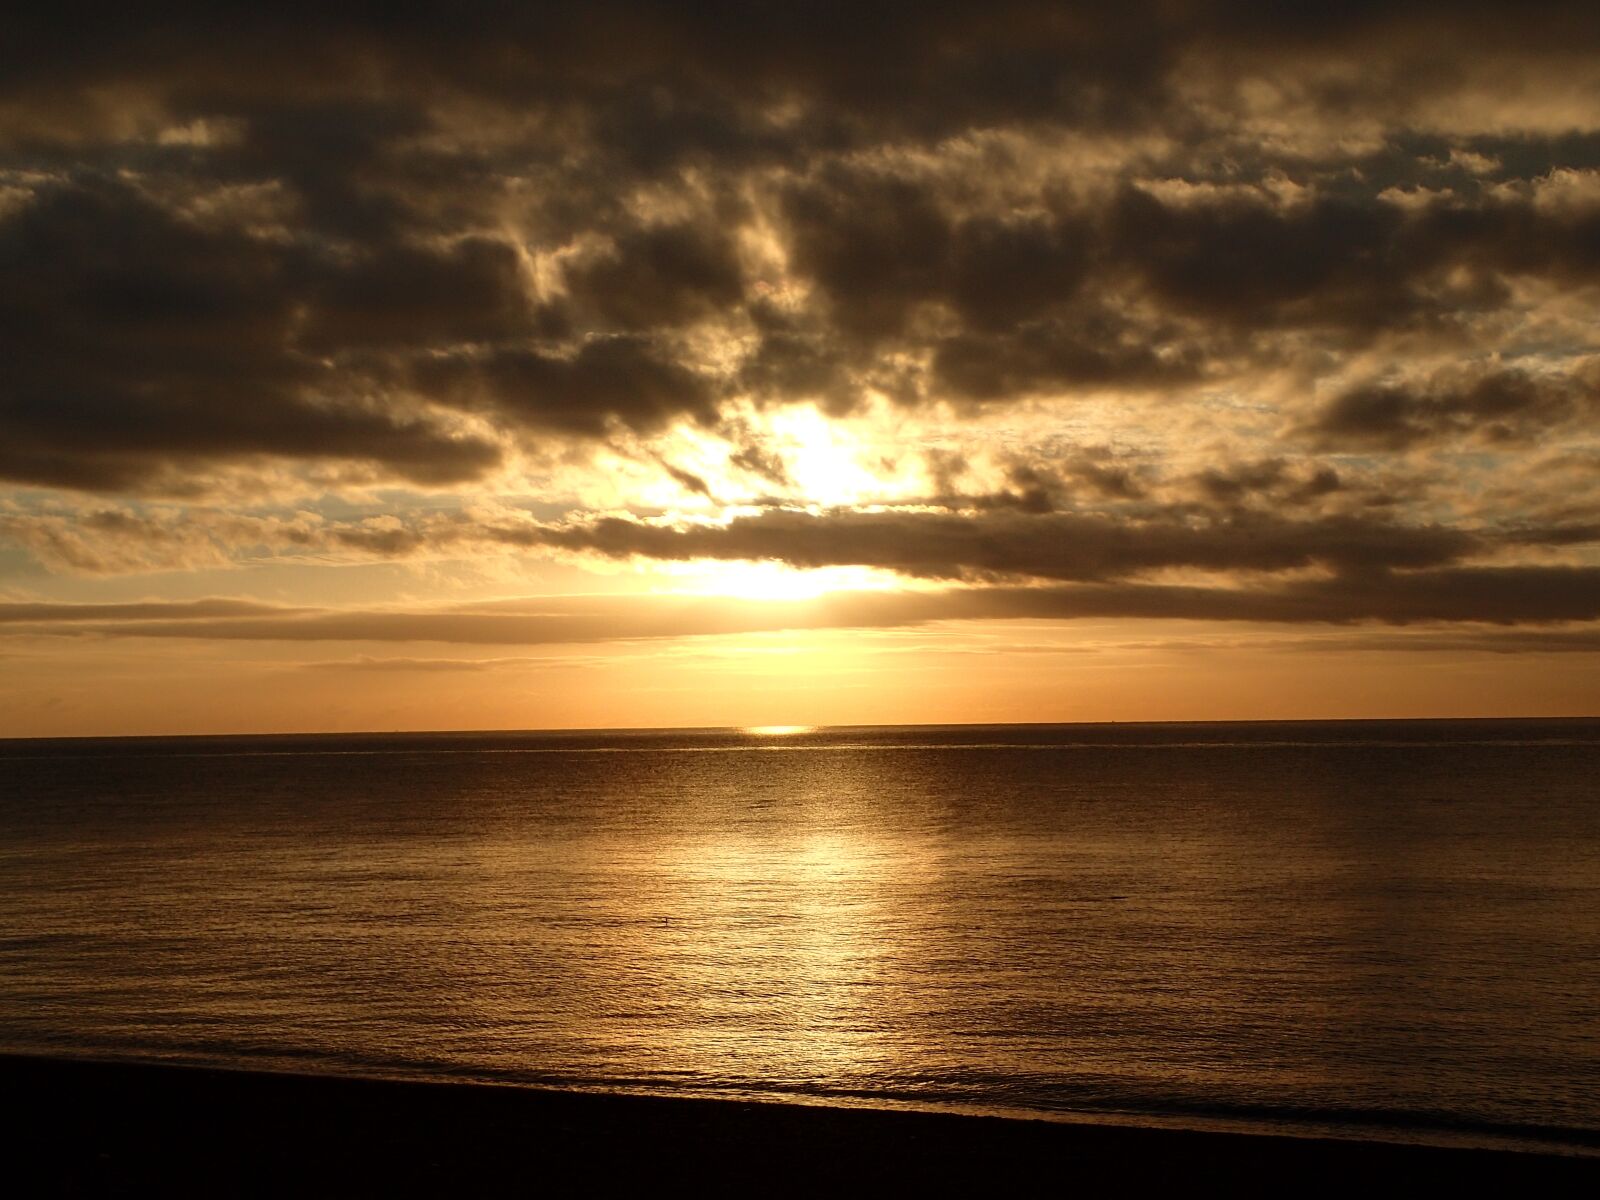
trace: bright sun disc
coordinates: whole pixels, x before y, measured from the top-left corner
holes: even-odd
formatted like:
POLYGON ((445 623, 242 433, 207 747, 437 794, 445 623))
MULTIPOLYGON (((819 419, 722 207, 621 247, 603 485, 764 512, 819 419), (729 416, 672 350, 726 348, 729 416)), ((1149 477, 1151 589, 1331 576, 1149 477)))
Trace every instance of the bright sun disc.
POLYGON ((810 732, 815 729, 815 726, 805 725, 768 725, 747 727, 743 730, 746 734, 758 736, 777 737, 790 736, 810 732))

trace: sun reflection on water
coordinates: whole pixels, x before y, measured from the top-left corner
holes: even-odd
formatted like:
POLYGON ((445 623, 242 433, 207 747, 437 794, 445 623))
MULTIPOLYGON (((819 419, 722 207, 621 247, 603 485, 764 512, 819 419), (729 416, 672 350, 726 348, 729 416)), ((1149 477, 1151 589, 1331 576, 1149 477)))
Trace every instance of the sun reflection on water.
POLYGON ((674 989, 694 998, 688 1016, 669 1033, 674 1055, 702 1069, 712 1063, 755 1080, 776 1077, 833 1083, 898 1067, 890 1042, 899 972, 892 950, 894 854, 853 833, 840 836, 802 825, 791 840, 733 834, 687 847, 671 866, 683 903, 696 918, 680 939, 657 944, 656 968, 674 979, 674 989))
MULTIPOLYGON (((466 925, 486 936, 451 948, 446 969, 458 980, 435 991, 453 998, 447 1019, 474 1057, 517 1072, 576 1071, 589 1078, 624 1074, 635 1086, 717 1079, 721 1090, 769 1094, 775 1081, 794 1094, 855 1092, 921 1070, 904 1030, 917 1020, 917 958, 933 941, 925 930, 938 872, 926 840, 876 826, 876 779, 860 763, 809 755, 770 776, 765 769, 731 787, 716 765, 691 758, 639 763, 666 774, 636 781, 653 798, 649 804, 629 805, 620 791, 570 823, 560 820, 565 805, 546 812, 537 842, 527 836, 525 796, 502 812, 507 824, 468 841, 471 885, 453 898, 475 912, 466 925)), ((782 740, 814 726, 750 727, 745 734, 782 740)))

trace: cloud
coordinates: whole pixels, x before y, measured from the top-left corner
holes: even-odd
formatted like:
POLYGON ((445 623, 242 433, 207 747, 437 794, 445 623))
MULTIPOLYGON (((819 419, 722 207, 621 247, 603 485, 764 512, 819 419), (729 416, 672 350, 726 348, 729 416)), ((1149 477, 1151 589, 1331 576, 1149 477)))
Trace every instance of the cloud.
POLYGON ((1408 262, 1409 243, 1402 235, 1404 216, 1388 206, 1333 197, 1316 199, 1303 205, 1285 206, 1264 195, 1230 193, 1175 204, 1131 186, 1118 195, 1108 212, 1117 263, 1135 276, 1160 304, 1178 311, 1246 325, 1332 325, 1371 329, 1411 319, 1421 311, 1424 300, 1411 285, 1414 272, 1432 262, 1408 262))
POLYGON ((536 665, 541 667, 585 665, 586 660, 551 657, 451 658, 427 658, 359 656, 351 659, 314 661, 304 664, 298 669, 320 672, 476 673, 536 665))
POLYGON ((415 367, 413 378, 420 388, 447 403, 471 409, 485 409, 532 430, 600 438, 618 426, 646 432, 660 429, 677 419, 712 420, 716 411, 715 385, 708 379, 677 361, 664 347, 630 334, 589 339, 569 357, 530 349, 506 349, 481 353, 475 351, 424 361, 415 367))
MULTIPOLYGON (((164 32, 134 13, 85 21, 68 4, 17 17, 0 49, 0 477, 18 489, 0 533, 50 570, 92 575, 213 567, 279 555, 333 562, 559 552, 577 559, 768 561, 808 567, 863 566, 980 588, 845 602, 830 620, 946 620, 972 615, 1155 616, 1279 622, 1588 621, 1600 488, 1590 467, 1600 374, 1592 305, 1600 274, 1600 22, 1591 5, 1363 5, 1330 16, 1245 3, 1141 4, 1087 10, 1053 3, 694 6, 600 0, 585 5, 420 5, 359 19, 324 5, 216 16, 182 5, 164 32), (781 409, 804 403, 873 447, 849 462, 824 437, 780 447, 781 409), (98 493, 92 501, 24 496, 33 487, 98 493)), ((654 614, 214 613, 138 619, 148 635, 448 638, 650 637, 728 629, 730 617, 658 607, 654 614)), ((799 618, 772 608, 746 625, 799 618)))
POLYGON ((1230 506, 1265 496, 1278 504, 1296 505, 1307 504, 1340 491, 1344 485, 1337 470, 1326 466, 1319 466, 1297 473, 1281 457, 1203 469, 1195 478, 1201 492, 1212 503, 1230 506))
POLYGON ((307 353, 345 353, 389 349, 407 353, 522 336, 533 321, 528 298, 524 292, 516 250, 502 239, 468 235, 446 248, 395 244, 346 263, 318 263, 322 275, 304 293, 309 306, 296 346, 307 353))
POLYGON ((1284 643, 1284 648, 1325 653, 1361 652, 1387 654, 1391 652, 1510 655, 1541 654, 1600 653, 1600 628, 1579 626, 1559 629, 1458 629, 1404 633, 1376 632, 1347 636, 1322 636, 1284 643))
POLYGON ((294 617, 310 610, 240 599, 213 598, 194 601, 156 601, 125 603, 98 603, 28 602, 24 601, 0 602, 0 624, 54 625, 81 622, 125 622, 229 619, 265 616, 294 617))
MULTIPOLYGON (((94 575, 225 565, 281 555, 323 557, 329 561, 472 557, 490 553, 559 552, 616 559, 776 562, 799 569, 862 566, 927 580, 1005 581, 1009 580, 1108 581, 1182 570, 1241 578, 1318 570, 1351 577, 1371 572, 1430 569, 1537 548, 1578 547, 1596 539, 1593 524, 1522 525, 1470 532, 1441 525, 1411 525, 1359 514, 1294 514, 1294 508, 1340 489, 1336 477, 1322 470, 1303 477, 1272 461, 1201 475, 1199 485, 1218 505, 1148 503, 1114 470, 1089 461, 1068 465, 1069 478, 1018 465, 1010 477, 1017 490, 979 496, 971 507, 800 510, 771 507, 716 523, 658 523, 607 515, 544 524, 515 509, 445 511, 404 520, 392 515, 334 522, 309 513, 278 516, 110 509, 65 513, 0 514, 0 532, 51 569, 94 575), (1101 513, 1065 510, 1073 486, 1116 493, 1122 508, 1101 513), (1280 512, 1246 503, 1261 497, 1280 512)), ((679 470, 685 488, 704 481, 679 470)))
POLYGON ((560 645, 671 638, 787 629, 904 624, 906 617, 870 597, 846 597, 836 603, 770 603, 687 596, 555 596, 466 607, 411 610, 314 610, 252 605, 234 610, 228 600, 164 605, 30 605, 0 606, 0 624, 8 633, 26 635, 169 638, 227 641, 438 643, 493 645, 560 645))
POLYGON ((935 579, 1018 576, 1088 581, 1179 567, 1213 571, 1281 572, 1319 565, 1345 571, 1442 565, 1464 557, 1481 547, 1473 534, 1441 527, 1409 527, 1350 516, 1293 520, 1262 514, 1227 516, 1167 513, 1146 520, 1068 513, 993 510, 974 514, 913 510, 811 512, 773 509, 722 524, 671 527, 615 518, 528 531, 529 538, 547 545, 617 557, 636 555, 657 559, 775 560, 796 567, 867 566, 935 579))
MULTIPOLYGON (((554 596, 450 608, 403 610, 340 610, 292 608, 224 600, 118 605, 23 603, 0 605, 0 634, 12 636, 115 637, 217 641, 436 643, 471 645, 570 645, 795 630, 908 627, 955 621, 1131 618, 1289 625, 1565 625, 1523 649, 1592 649, 1595 620, 1600 620, 1600 567, 1461 567, 1422 572, 1382 572, 1357 577, 1280 581, 1249 589, 1133 583, 970 587, 908 592, 840 592, 811 601, 748 601, 706 596, 554 596)), ((1460 635, 1441 640, 1441 649, 1461 646, 1460 635)))
POLYGON ((794 189, 785 198, 784 212, 795 266, 826 295, 836 327, 848 335, 875 337, 902 332, 915 303, 938 295, 951 251, 951 232, 935 191, 915 180, 842 172, 824 183, 794 189))
POLYGON ((724 229, 683 222, 675 224, 628 229, 620 233, 606 251, 566 272, 564 280, 569 302, 581 314, 587 311, 595 323, 615 330, 638 331, 683 325, 739 304, 744 298, 745 281, 739 258, 724 229))
POLYGON ((86 575, 108 575, 233 566, 255 554, 313 554, 390 558, 412 555, 430 548, 445 548, 463 532, 458 520, 436 518, 425 525, 407 524, 390 515, 333 523, 312 512, 262 516, 231 511, 161 508, 140 511, 125 507, 90 507, 66 511, 0 513, 0 536, 29 552, 34 559, 52 571, 86 575))
POLYGON ((1113 315, 1092 312, 1068 319, 1030 323, 1006 335, 957 334, 941 340, 933 351, 932 385, 941 396, 964 401, 1001 401, 1106 385, 1162 387, 1197 378, 1197 364, 1188 350, 1166 355, 1151 330, 1135 327, 1113 315))
POLYGON ((1564 423, 1600 415, 1600 372, 1591 360, 1571 375, 1536 376, 1520 370, 1449 371, 1415 382, 1383 382, 1355 387, 1334 397, 1312 417, 1305 430, 1324 448, 1398 450, 1424 443, 1473 438, 1493 444, 1528 440, 1564 423))
POLYGON ((1381 572, 1277 583, 1255 588, 1212 588, 1131 584, 1090 586, 1076 589, 1028 589, 1006 592, 1006 601, 1018 609, 1013 615, 1068 617, 1096 616, 1288 623, 1380 623, 1396 625, 1442 622, 1482 622, 1502 624, 1594 621, 1600 614, 1600 568, 1576 567, 1458 567, 1416 572, 1381 572))
POLYGON ((0 260, 8 282, 0 301, 0 356, 8 365, 0 390, 0 477, 34 484, 107 491, 182 490, 184 476, 202 466, 253 458, 362 461, 380 465, 398 477, 425 484, 460 483, 486 474, 501 458, 496 444, 356 385, 293 344, 298 324, 329 315, 312 301, 320 273, 315 258, 236 231, 216 232, 183 220, 123 182, 92 178, 44 187, 0 224, 0 260))

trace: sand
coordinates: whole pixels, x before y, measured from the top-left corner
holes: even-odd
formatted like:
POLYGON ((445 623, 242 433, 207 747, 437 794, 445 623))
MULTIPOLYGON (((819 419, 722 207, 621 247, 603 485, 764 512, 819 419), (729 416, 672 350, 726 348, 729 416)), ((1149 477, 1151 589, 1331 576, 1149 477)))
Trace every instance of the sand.
POLYGON ((0 1075, 14 1104, 6 1143, 16 1194, 396 1194, 569 1193, 684 1184, 699 1190, 777 1192, 997 1189, 1034 1192, 1100 1185, 1216 1183, 1277 1189, 1362 1180, 1387 1186, 1595 1183, 1600 1180, 1600 1158, 1350 1141, 779 1104, 587 1094, 474 1084, 404 1082, 0 1056, 0 1075))

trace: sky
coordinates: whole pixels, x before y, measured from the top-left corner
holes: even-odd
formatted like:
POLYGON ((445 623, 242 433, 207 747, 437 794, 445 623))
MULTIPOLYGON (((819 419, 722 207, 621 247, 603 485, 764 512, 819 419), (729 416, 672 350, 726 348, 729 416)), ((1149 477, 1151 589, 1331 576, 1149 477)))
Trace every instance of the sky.
POLYGON ((0 736, 268 731, 1600 714, 1600 10, 1591 5, 1171 3, 595 3, 171 7, 166 20, 63 3, 6 22, 0 80, 0 736))

